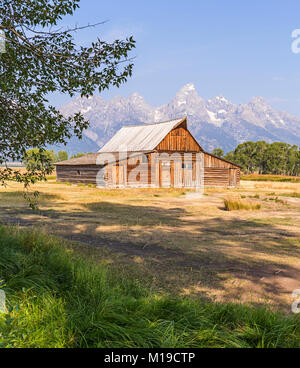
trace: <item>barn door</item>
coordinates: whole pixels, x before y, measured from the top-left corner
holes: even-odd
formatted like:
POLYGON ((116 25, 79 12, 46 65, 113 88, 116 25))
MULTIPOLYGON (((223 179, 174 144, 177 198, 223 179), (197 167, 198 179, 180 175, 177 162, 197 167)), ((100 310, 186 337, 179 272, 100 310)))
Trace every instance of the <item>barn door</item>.
POLYGON ((123 187, 125 186, 124 179, 124 166, 121 165, 117 167, 118 169, 118 183, 117 183, 119 187, 123 187))
POLYGON ((174 163, 174 168, 173 172, 174 176, 174 187, 177 188, 182 188, 183 186, 182 164, 181 160, 175 160, 174 163))
POLYGON ((163 188, 167 188, 171 186, 171 172, 170 161, 168 162, 161 162, 161 185, 163 188))
POLYGON ((105 188, 106 186, 106 167, 103 167, 98 170, 96 178, 96 186, 99 188, 105 188))
POLYGON ((237 171, 238 170, 230 168, 232 169, 229 169, 229 186, 236 186, 237 184, 237 171))
POLYGON ((189 188, 191 188, 195 186, 193 182, 193 166, 192 161, 188 161, 182 165, 184 180, 184 187, 189 188))
POLYGON ((118 171, 119 167, 117 165, 113 165, 112 168, 112 187, 116 187, 118 183, 118 171))
POLYGON ((170 164, 170 186, 173 187, 174 187, 174 168, 175 164, 174 161, 171 161, 170 164))

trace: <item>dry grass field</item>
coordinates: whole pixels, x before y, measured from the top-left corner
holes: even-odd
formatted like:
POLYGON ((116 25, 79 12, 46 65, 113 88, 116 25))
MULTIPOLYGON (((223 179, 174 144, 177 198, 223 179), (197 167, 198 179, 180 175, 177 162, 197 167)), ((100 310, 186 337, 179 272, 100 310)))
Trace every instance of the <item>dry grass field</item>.
POLYGON ((249 303, 255 305, 268 305, 290 311, 293 290, 300 289, 300 183, 290 183, 242 181, 241 187, 236 189, 208 188, 202 198, 186 195, 189 191, 174 189, 154 189, 104 190, 82 186, 60 184, 52 180, 37 185, 33 188, 40 192, 39 209, 34 211, 29 209, 23 197, 22 188, 19 184, 11 183, 5 188, 0 188, 0 222, 7 224, 17 224, 21 227, 39 227, 50 233, 66 239, 66 246, 71 247, 73 251, 100 262, 104 262, 136 277, 157 290, 165 290, 174 294, 200 296, 210 301, 228 301, 249 303), (242 210, 225 211, 224 198, 245 201, 257 210, 242 210))
POLYGON ((267 174, 263 175, 259 174, 249 174, 247 175, 242 175, 242 179, 248 181, 263 181, 282 182, 289 182, 300 183, 300 177, 298 176, 293 176, 275 175, 267 174))

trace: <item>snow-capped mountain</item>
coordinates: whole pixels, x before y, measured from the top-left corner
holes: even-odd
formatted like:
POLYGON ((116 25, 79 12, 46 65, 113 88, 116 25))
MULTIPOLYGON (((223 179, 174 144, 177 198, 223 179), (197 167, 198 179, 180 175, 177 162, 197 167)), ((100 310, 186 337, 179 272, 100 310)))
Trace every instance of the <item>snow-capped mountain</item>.
POLYGON ((248 140, 264 140, 268 142, 279 141, 300 145, 300 119, 285 112, 280 112, 270 107, 262 97, 253 98, 248 104, 235 105, 224 97, 220 95, 206 101, 198 95, 194 85, 190 83, 181 88, 169 103, 157 108, 152 107, 146 103, 143 97, 136 93, 126 98, 118 96, 108 101, 96 96, 87 99, 78 97, 62 107, 61 112, 67 115, 73 114, 79 111, 90 121, 90 128, 84 132, 87 137, 101 146, 109 140, 121 126, 163 121, 179 117, 188 116, 189 129, 204 149, 209 151, 216 147, 220 147, 227 151, 235 148, 238 144, 248 140))

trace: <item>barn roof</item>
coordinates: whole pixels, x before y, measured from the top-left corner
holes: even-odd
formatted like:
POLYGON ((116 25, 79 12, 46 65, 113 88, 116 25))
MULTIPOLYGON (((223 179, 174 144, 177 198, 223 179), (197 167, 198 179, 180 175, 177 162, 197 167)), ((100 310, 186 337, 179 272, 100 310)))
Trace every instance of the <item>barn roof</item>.
POLYGON ((81 157, 71 159, 59 162, 56 162, 55 165, 87 165, 96 164, 97 153, 92 153, 94 154, 88 154, 81 157))
MULTIPOLYGON (((125 155, 125 156, 121 153, 120 155, 118 152, 114 153, 103 153, 97 152, 99 153, 88 154, 81 157, 63 161, 59 162, 57 162, 53 165, 64 166, 77 166, 84 165, 82 166, 95 165, 107 164, 117 161, 115 162, 120 161, 126 159, 130 157, 131 158, 141 154, 141 152, 131 152, 125 155)), ((150 153, 154 151, 152 151, 147 151, 144 153, 150 153)))
POLYGON ((168 133, 179 125, 187 119, 183 118, 185 119, 180 118, 180 119, 171 120, 166 122, 150 124, 146 124, 135 126, 129 126, 123 127, 113 136, 109 142, 105 144, 103 148, 99 151, 100 153, 109 152, 119 152, 126 151, 131 152, 140 151, 150 151, 154 150, 159 143, 165 138, 168 133))
POLYGON ((242 166, 227 160, 225 158, 221 158, 208 152, 204 152, 208 155, 220 160, 233 165, 240 168, 241 170, 242 168, 242 166))
MULTIPOLYGON (((55 165, 62 166, 93 165, 105 163, 111 163, 115 161, 119 161, 143 153, 152 153, 162 140, 174 129, 182 123, 186 121, 186 118, 180 118, 164 122, 123 127, 96 153, 90 154, 77 158, 55 163, 55 165), (126 156, 122 155, 122 152, 129 152, 126 156)), ((241 168, 241 166, 221 158, 215 156, 205 151, 205 153, 220 160, 241 168)))

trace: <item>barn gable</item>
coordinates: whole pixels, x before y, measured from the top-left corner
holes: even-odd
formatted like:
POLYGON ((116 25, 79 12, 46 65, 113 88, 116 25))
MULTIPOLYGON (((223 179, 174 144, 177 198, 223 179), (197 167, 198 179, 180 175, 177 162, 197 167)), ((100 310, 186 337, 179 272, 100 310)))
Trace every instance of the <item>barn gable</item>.
POLYGON ((186 118, 182 119, 177 119, 165 122, 160 123, 137 125, 139 126, 130 126, 122 127, 111 139, 108 143, 106 143, 102 149, 100 149, 99 153, 117 152, 121 152, 125 150, 129 152, 142 152, 155 150, 160 143, 167 137, 169 133, 179 126, 187 132, 186 123, 186 118))
POLYGON ((187 129, 186 118, 182 123, 175 128, 171 130, 163 140, 157 145, 156 150, 159 151, 165 151, 186 152, 203 152, 203 150, 198 143, 187 129))

